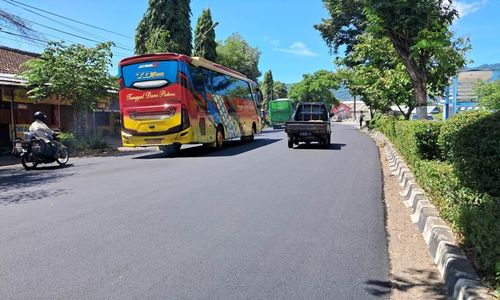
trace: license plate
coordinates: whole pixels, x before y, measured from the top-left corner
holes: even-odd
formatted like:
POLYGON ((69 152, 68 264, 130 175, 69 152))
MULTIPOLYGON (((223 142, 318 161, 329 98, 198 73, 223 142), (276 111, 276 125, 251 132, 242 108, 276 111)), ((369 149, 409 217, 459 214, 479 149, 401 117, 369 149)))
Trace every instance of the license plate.
POLYGON ((302 132, 301 131, 300 136, 308 136, 312 134, 308 132, 307 132, 302 132))
POLYGON ((161 143, 161 139, 149 139, 145 140, 147 144, 159 144, 161 143))

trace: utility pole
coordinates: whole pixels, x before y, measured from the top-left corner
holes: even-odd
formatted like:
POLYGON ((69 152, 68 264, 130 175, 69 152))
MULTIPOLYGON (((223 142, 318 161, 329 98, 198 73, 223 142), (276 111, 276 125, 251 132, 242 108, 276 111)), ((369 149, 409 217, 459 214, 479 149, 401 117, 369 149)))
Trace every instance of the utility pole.
POLYGON ((356 120, 356 95, 353 96, 354 102, 353 108, 354 112, 354 120, 356 120))

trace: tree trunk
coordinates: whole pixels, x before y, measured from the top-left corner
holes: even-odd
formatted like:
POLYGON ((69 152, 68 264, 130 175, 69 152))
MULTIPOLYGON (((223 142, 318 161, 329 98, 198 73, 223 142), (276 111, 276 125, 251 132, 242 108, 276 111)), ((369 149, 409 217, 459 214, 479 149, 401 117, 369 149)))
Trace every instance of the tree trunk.
POLYGON ((425 61, 426 61, 424 57, 420 57, 420 67, 416 64, 414 60, 411 58, 408 45, 397 39, 398 38, 391 37, 394 47, 396 51, 400 57, 410 77, 415 94, 416 100, 417 115, 419 119, 426 119, 427 115, 427 72, 425 68, 425 61))

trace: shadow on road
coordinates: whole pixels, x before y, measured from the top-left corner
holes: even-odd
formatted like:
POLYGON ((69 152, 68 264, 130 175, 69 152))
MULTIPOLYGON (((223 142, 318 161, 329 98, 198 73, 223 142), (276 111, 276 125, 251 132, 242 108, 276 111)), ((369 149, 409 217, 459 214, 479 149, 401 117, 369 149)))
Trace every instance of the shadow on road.
POLYGON ((50 190, 42 188, 48 184, 56 182, 66 177, 74 175, 72 173, 68 173, 66 169, 72 166, 71 164, 64 167, 52 166, 41 167, 31 171, 25 171, 24 169, 18 168, 0 169, 0 204, 5 205, 19 203, 25 203, 31 201, 45 199, 43 198, 61 195, 67 192, 63 189, 50 190), (27 191, 24 189, 30 189, 27 191))
POLYGON ((223 157, 234 156, 242 154, 271 144, 280 141, 280 139, 257 139, 252 142, 248 143, 243 143, 239 141, 229 141, 224 143, 224 148, 219 150, 212 149, 201 146, 193 147, 182 149, 175 155, 166 155, 162 152, 159 152, 151 154, 135 157, 132 159, 148 159, 171 158, 178 158, 201 157, 223 157))
POLYGON ((343 146, 344 148, 346 145, 347 144, 337 143, 331 143, 328 148, 326 148, 322 145, 321 145, 313 143, 309 144, 301 144, 295 147, 294 149, 301 150, 311 149, 324 150, 341 150, 343 146))
POLYGON ((436 284, 440 277, 438 273, 434 271, 429 272, 429 271, 417 269, 411 269, 405 272, 408 275, 402 276, 394 276, 390 281, 370 280, 365 281, 366 286, 365 290, 373 296, 381 297, 391 294, 391 289, 397 290, 405 293, 411 289, 420 288, 423 297, 435 299, 447 299, 444 293, 444 284, 436 284), (424 275, 425 279, 416 278, 411 274, 417 274, 424 275))

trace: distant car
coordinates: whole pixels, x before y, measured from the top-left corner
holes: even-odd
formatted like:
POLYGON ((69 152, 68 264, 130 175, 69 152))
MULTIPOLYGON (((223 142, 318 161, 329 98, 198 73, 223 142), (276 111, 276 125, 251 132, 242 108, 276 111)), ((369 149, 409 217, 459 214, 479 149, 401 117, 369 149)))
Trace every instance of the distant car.
MULTIPOLYGON (((435 121, 437 120, 433 117, 435 116, 429 115, 428 116, 427 114, 426 119, 431 121, 435 121)), ((419 119, 417 114, 412 114, 410 117, 411 120, 417 120, 419 119)))

